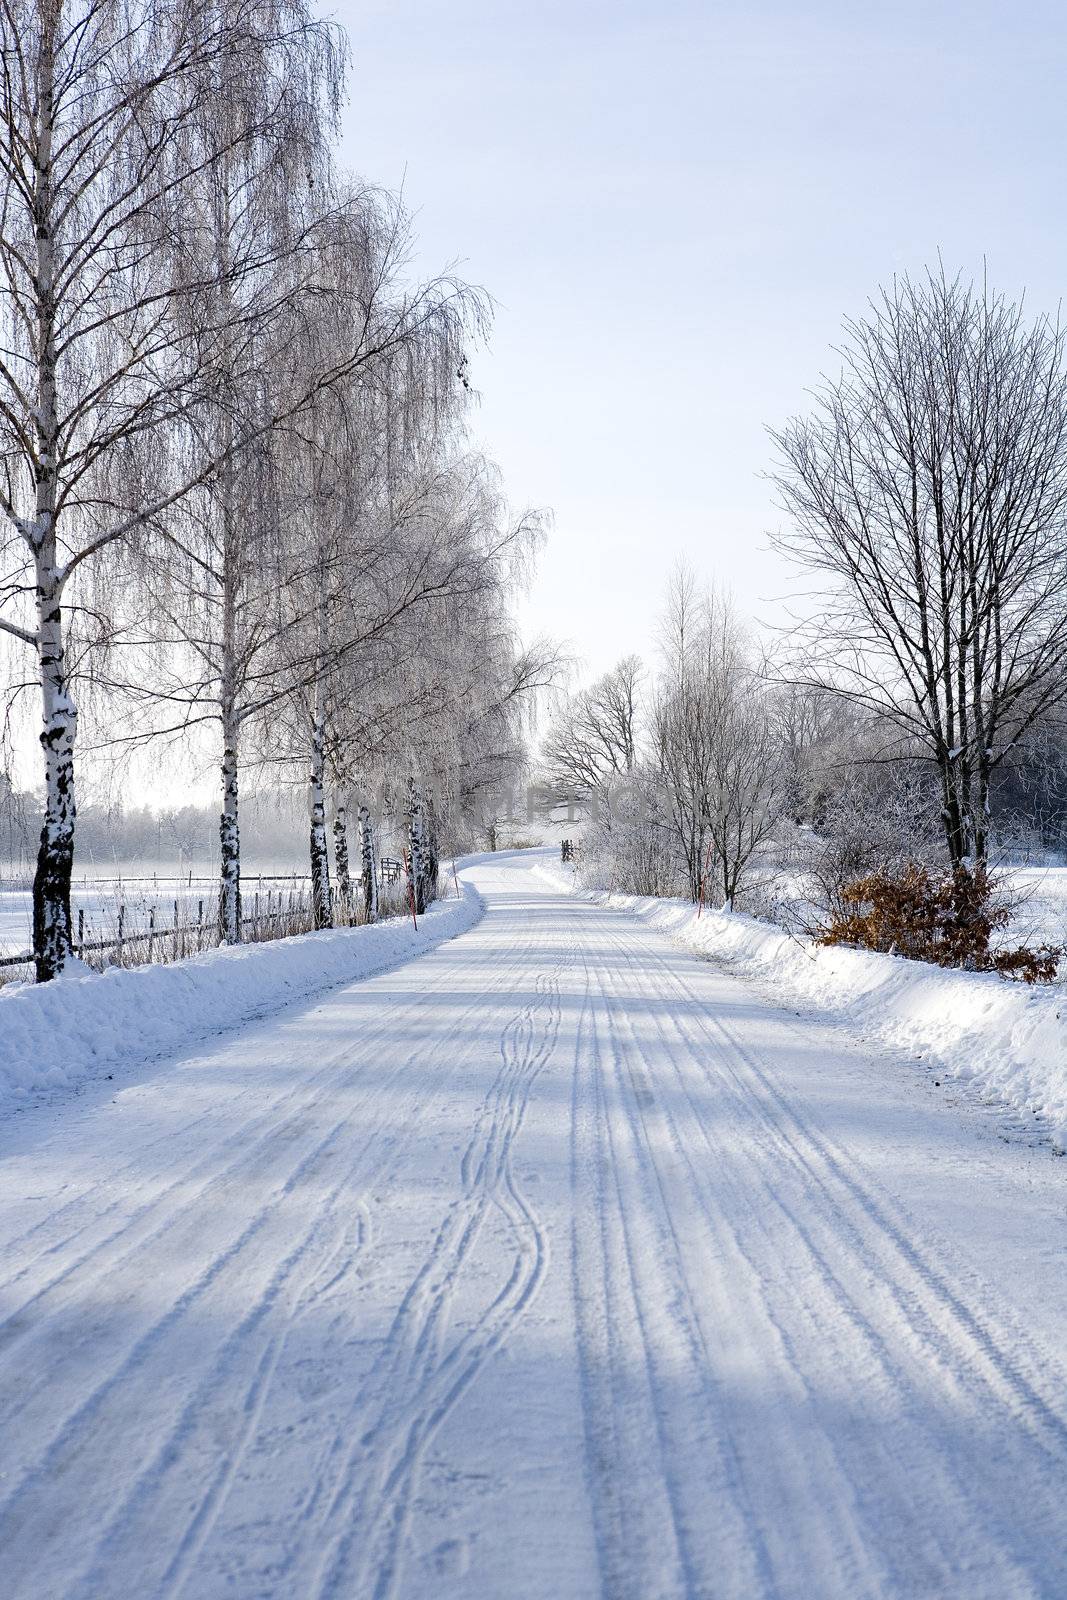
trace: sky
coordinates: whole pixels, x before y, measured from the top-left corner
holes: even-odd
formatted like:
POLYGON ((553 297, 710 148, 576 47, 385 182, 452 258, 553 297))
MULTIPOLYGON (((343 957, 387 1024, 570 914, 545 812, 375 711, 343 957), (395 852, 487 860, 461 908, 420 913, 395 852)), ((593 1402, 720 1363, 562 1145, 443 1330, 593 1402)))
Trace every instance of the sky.
POLYGON ((500 465, 511 502, 551 509, 553 527, 521 616, 524 629, 567 640, 591 676, 632 650, 649 656, 666 575, 679 557, 733 591, 740 610, 764 622, 780 621, 798 580, 767 547, 767 532, 781 523, 766 474, 774 459, 767 428, 810 406, 809 390, 832 369, 843 315, 859 313, 880 283, 943 258, 948 271, 980 275, 1039 310, 1055 310, 1067 284, 1066 12, 1054 4, 738 3, 469 0, 353 0, 329 11, 347 30, 354 60, 343 131, 343 162, 362 176, 403 191, 419 237, 412 271, 427 275, 453 262, 497 302, 491 341, 474 359, 477 440, 500 465))

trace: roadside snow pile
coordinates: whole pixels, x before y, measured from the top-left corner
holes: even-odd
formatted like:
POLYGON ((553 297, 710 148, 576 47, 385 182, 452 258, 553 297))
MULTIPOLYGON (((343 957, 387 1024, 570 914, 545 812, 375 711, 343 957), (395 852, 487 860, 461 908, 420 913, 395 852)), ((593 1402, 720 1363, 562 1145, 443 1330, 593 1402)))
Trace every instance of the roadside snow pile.
POLYGON ((706 912, 700 917, 689 902, 597 894, 594 898, 625 910, 693 950, 726 963, 741 974, 772 981, 873 1038, 934 1061, 946 1076, 968 1079, 1017 1108, 1039 1113, 1047 1121, 1055 1146, 1067 1151, 1067 995, 1061 987, 1032 988, 991 975, 948 970, 883 954, 818 946, 792 937, 773 925, 736 913, 706 912))
POLYGON ((409 920, 397 918, 369 926, 324 931, 269 942, 219 949, 173 964, 92 973, 80 968, 52 983, 9 985, 0 992, 0 1113, 25 1102, 30 1095, 73 1086, 115 1063, 175 1052, 212 1034, 311 995, 373 974, 433 948, 472 926, 481 916, 482 902, 468 884, 461 899, 434 903, 415 929, 409 920))

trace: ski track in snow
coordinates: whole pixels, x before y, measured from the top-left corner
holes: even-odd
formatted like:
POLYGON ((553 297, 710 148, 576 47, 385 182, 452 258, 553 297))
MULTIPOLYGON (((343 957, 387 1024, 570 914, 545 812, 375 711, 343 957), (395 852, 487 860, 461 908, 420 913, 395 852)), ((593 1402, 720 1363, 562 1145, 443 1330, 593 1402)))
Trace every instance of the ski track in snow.
MULTIPOLYGON (((529 869, 538 856, 518 853, 467 867, 488 908, 480 926, 428 955, 177 1061, 96 1106, 77 1103, 17 1120, 0 1160, 0 1564, 9 1600, 424 1600, 470 1595, 480 1600, 897 1600, 1058 1600, 1067 1590, 1067 1386, 1049 1341, 1010 1303, 1014 1280, 986 1281, 962 1238, 941 1230, 923 1184, 894 1185, 890 1138, 853 1137, 829 1112, 858 1070, 856 1047, 823 1025, 796 1017, 620 913, 573 898, 529 869)), ((876 1129, 884 1083, 900 1065, 876 1056, 866 1086, 876 1129)), ((991 1133, 978 1184, 1014 1157, 991 1133)), ((1040 1183, 1063 1186, 1064 1166, 1042 1153, 1040 1183)))

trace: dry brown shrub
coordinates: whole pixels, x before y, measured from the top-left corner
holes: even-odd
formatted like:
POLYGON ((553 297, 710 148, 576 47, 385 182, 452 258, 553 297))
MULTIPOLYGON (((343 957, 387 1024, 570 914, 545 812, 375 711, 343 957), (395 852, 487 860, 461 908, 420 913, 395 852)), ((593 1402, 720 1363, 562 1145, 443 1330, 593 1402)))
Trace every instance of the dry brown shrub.
POLYGON ((994 972, 1029 984, 1054 980, 1063 948, 1047 945, 1001 949, 990 947, 993 934, 1007 925, 1011 915, 1010 906, 998 896, 996 882, 984 866, 971 870, 961 867, 939 875, 913 861, 898 871, 879 871, 848 883, 840 893, 841 908, 823 925, 812 930, 817 943, 824 945, 845 945, 899 955, 945 967, 994 972))

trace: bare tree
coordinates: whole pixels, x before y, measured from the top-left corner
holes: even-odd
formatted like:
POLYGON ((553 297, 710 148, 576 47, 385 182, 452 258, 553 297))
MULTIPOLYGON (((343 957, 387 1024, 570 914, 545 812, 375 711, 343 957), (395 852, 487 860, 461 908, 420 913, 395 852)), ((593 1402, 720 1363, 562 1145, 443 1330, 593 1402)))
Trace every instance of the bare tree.
POLYGON ((377 854, 374 827, 368 807, 363 803, 358 811, 358 830, 360 845, 361 883, 364 915, 367 922, 375 921, 378 913, 377 854))
POLYGON ((639 657, 628 654, 612 670, 565 701, 551 724, 542 747, 541 762, 547 783, 561 800, 585 801, 604 790, 614 777, 632 772, 637 761, 639 705, 643 668, 639 657))
POLYGON ((835 792, 845 783, 849 768, 869 754, 874 759, 880 746, 870 714, 822 688, 801 682, 777 682, 774 697, 775 720, 781 745, 783 802, 795 825, 819 826, 835 792))
POLYGON ((658 688, 653 718, 657 760, 669 817, 683 858, 692 898, 701 896, 709 876, 725 904, 732 906, 762 848, 769 843, 781 814, 782 745, 771 695, 760 661, 726 599, 713 591, 699 592, 691 575, 681 568, 672 580, 663 632, 665 666, 658 688))
POLYGON ((655 761, 639 761, 633 772, 608 783, 582 836, 581 873, 587 883, 645 896, 661 896, 676 893, 680 881, 677 842, 669 817, 669 801, 655 761))
MULTIPOLYGON (((307 655, 312 667, 298 698, 309 735, 310 858, 316 926, 326 926, 332 917, 326 830, 327 770, 339 767, 340 732, 353 708, 338 692, 349 664, 372 653, 378 660, 433 601, 467 591, 470 550, 456 549, 424 513, 428 499, 432 501, 442 451, 462 408, 469 312, 478 313, 479 297, 458 295, 438 306, 436 315, 398 325, 398 337, 367 366, 318 397, 307 442, 315 506, 307 537, 316 554, 309 600, 301 605, 312 636, 307 655)), ((335 267, 342 281, 316 320, 324 357, 344 335, 343 321, 351 297, 343 278, 353 270, 347 251, 335 267)), ((334 839, 347 854, 343 800, 334 816, 334 839)), ((356 737, 365 737, 365 727, 356 717, 356 737)))
POLYGON ((843 774, 836 790, 828 797, 819 829, 810 831, 802 837, 796 861, 807 907, 801 925, 811 925, 811 907, 822 920, 846 915, 849 885, 875 874, 898 876, 914 863, 935 870, 944 868, 944 841, 935 806, 927 792, 933 781, 930 767, 899 761, 887 764, 859 762, 843 774))
POLYGON ((894 729, 902 753, 921 752, 937 771, 944 835, 953 864, 987 860, 991 778, 1029 732, 1067 693, 1067 389, 1064 330, 1044 317, 1028 323, 1020 305, 940 274, 884 289, 866 317, 846 322, 841 376, 820 389, 816 411, 773 435, 782 458, 776 480, 790 523, 777 538, 778 548, 816 576, 817 604, 798 627, 794 675, 872 711, 894 729))

